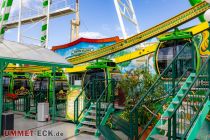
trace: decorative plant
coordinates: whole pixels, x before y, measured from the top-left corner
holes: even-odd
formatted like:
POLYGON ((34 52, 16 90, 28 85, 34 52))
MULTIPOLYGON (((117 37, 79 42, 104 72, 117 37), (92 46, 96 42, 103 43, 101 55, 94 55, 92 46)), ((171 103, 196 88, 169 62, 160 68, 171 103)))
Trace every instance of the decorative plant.
MULTIPOLYGON (((129 120, 130 115, 129 117, 130 112, 137 103, 141 98, 142 96, 146 94, 149 89, 154 83, 157 78, 157 75, 151 75, 148 71, 140 69, 136 69, 138 70, 133 70, 129 72, 126 73, 124 77, 119 83, 119 87, 124 91, 126 98, 125 109, 123 113, 122 112, 122 117, 127 120, 129 120)), ((141 126, 145 125, 151 118, 153 114, 153 113, 157 107, 157 103, 159 100, 154 97, 161 97, 161 95, 164 91, 163 86, 159 85, 160 86, 157 86, 153 92, 147 96, 146 97, 142 103, 143 107, 139 107, 138 112, 138 117, 142 119, 138 119, 138 124, 141 126)))

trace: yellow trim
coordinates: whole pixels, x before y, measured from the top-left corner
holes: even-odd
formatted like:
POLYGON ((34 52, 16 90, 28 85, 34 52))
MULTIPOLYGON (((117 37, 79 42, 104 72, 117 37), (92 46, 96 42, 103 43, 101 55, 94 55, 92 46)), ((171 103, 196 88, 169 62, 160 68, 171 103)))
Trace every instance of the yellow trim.
POLYGON ((192 32, 193 35, 199 34, 199 33, 203 32, 203 31, 208 29, 209 27, 209 26, 208 22, 203 22, 205 23, 202 23, 196 26, 189 29, 190 30, 185 30, 188 32, 192 32))
POLYGON ((157 55, 153 57, 155 57, 156 69, 158 72, 159 75, 160 73, 158 63, 158 56, 160 47, 159 49, 158 47, 156 54, 157 55))
POLYGON ((50 68, 49 67, 35 66, 16 66, 12 64, 9 64, 5 71, 6 72, 21 72, 36 73, 40 73, 46 71, 50 71, 50 68))
MULTIPOLYGON (((114 58, 114 62, 118 63, 116 64, 120 63, 135 59, 146 55, 151 53, 155 52, 156 48, 158 47, 158 43, 157 43, 155 44, 154 44, 145 48, 145 49, 138 50, 134 52, 118 57, 114 58)), ((208 29, 209 27, 209 26, 208 22, 203 22, 205 23, 202 23, 198 25, 187 30, 187 32, 192 32, 193 36, 194 35, 198 34, 208 29)), ((82 65, 76 66, 72 68, 68 68, 64 71, 67 73, 80 72, 85 71, 87 66, 88 66, 88 64, 84 64, 82 65)))
POLYGON ((134 52, 128 54, 115 58, 114 57, 114 62, 119 63, 120 63, 131 60, 141 57, 154 52, 156 49, 158 45, 158 43, 156 43, 152 45, 147 47, 144 49, 138 50, 134 52))
POLYGON ((65 71, 64 69, 65 73, 69 73, 80 72, 86 71, 86 66, 87 68, 88 64, 86 64, 82 65, 75 66, 72 68, 66 68, 65 71))
MULTIPOLYGON (((204 22, 200 24, 190 28, 190 29, 185 30, 184 28, 183 31, 190 32, 193 34, 191 35, 195 35, 200 33, 208 29, 209 27, 209 26, 208 22, 204 22)), ((156 37, 158 38, 158 39, 164 36, 171 34, 173 32, 167 32, 162 34, 156 37)))
MULTIPOLYGON (((151 28, 124 40, 112 45, 104 47, 104 48, 84 54, 80 56, 74 57, 67 60, 68 61, 73 64, 75 65, 84 63, 98 58, 103 57, 108 55, 125 49, 133 46, 142 42, 165 32, 179 25, 184 23, 193 18, 197 17, 204 12, 209 9, 209 5, 205 2, 201 2, 193 7, 169 19, 151 28)), ((192 32, 196 32, 196 29, 195 31, 192 32)))

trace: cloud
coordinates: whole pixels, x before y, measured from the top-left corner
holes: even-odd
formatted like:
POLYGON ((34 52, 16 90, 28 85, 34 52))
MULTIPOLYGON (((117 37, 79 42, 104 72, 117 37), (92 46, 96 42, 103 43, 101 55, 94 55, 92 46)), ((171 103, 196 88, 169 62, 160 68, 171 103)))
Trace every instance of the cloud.
MULTIPOLYGON (((22 7, 29 9, 31 8, 34 9, 38 9, 36 8, 40 7, 40 5, 42 1, 43 0, 22 0, 22 7)), ((13 4, 11 10, 11 14, 17 14, 19 9, 19 0, 13 0, 13 4)))
POLYGON ((98 32, 80 32, 79 35, 80 37, 89 38, 95 39, 106 38, 106 36, 98 32))

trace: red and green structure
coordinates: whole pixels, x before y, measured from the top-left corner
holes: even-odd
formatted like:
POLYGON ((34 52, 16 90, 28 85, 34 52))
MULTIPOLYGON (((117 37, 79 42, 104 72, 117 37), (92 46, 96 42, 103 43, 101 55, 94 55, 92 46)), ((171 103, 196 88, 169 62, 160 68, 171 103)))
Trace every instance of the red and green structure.
POLYGON ((8 21, 10 14, 11 7, 13 3, 13 0, 3 0, 1 7, 1 11, 0 22, 0 39, 4 39, 3 38, 5 32, 5 28, 4 24, 8 21))
POLYGON ((47 47, 48 43, 48 36, 49 22, 49 18, 50 4, 50 0, 43 0, 42 7, 43 5, 43 13, 45 16, 45 17, 42 22, 42 26, 41 31, 42 31, 41 36, 41 46, 45 48, 47 47))

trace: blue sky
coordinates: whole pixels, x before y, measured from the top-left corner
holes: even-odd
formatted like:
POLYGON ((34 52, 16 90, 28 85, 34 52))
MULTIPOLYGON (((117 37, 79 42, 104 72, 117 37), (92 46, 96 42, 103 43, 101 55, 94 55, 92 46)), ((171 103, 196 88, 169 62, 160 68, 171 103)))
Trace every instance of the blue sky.
MULTIPOLYGON (((87 37, 96 38, 107 37, 118 36, 122 37, 122 35, 113 0, 80 0, 80 19, 81 17, 80 35, 87 37)), ((137 18, 139 22, 141 31, 145 30, 189 8, 190 8, 190 4, 189 4, 188 0, 133 0, 133 4, 136 14, 137 18)), ((61 17, 59 18, 50 20, 50 25, 49 45, 52 46, 68 43, 70 40, 70 21, 75 16, 71 15, 61 17)), ((41 32, 41 23, 36 24, 24 26, 22 27, 23 35, 28 37, 33 38, 39 39, 41 32), (25 30, 29 28, 31 30, 25 30)), ((23 0, 25 7, 31 7, 36 8, 40 6, 40 0, 23 0)), ((7 31, 5 38, 12 40, 16 40, 17 30, 15 29, 7 31)), ((126 22, 126 26, 128 34, 131 35, 135 34, 135 28, 130 24, 126 22)), ((39 44, 39 40, 33 41, 31 39, 27 39, 24 36, 22 42, 28 43, 32 43, 39 44)), ((184 27, 191 26, 199 23, 200 22, 196 19, 183 26, 184 27)), ((13 7, 13 14, 16 14, 18 9, 17 0, 15 0, 13 7)))

